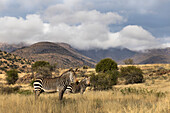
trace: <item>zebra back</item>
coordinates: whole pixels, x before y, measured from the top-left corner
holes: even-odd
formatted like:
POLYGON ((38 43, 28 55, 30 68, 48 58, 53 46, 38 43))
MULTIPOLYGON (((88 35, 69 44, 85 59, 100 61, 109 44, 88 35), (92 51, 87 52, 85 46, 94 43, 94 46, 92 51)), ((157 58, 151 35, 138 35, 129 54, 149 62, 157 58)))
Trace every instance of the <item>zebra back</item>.
POLYGON ((72 69, 71 69, 67 71, 62 74, 61 75, 61 76, 53 78, 39 78, 35 80, 33 84, 34 86, 34 90, 37 91, 44 90, 42 91, 49 92, 53 92, 61 90, 61 89, 70 85, 72 85, 70 84, 76 80, 76 75, 74 70, 72 69))

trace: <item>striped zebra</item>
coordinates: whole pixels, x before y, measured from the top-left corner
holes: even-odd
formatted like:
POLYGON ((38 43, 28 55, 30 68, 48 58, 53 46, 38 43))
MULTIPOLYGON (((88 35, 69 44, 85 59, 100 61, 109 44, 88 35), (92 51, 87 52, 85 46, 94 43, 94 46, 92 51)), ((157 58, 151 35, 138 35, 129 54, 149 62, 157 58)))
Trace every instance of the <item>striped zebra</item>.
POLYGON ((83 79, 79 82, 77 80, 76 83, 73 83, 66 88, 66 91, 72 93, 79 93, 79 91, 81 95, 82 94, 85 92, 86 88, 86 87, 90 85, 90 77, 87 77, 83 79))
POLYGON ((34 88, 35 98, 36 98, 43 92, 54 92, 58 91, 59 93, 59 100, 62 100, 63 96, 64 93, 67 87, 68 86, 72 84, 70 83, 74 83, 76 80, 76 73, 74 73, 78 70, 76 68, 75 72, 71 67, 71 69, 63 73, 61 76, 53 78, 37 78, 34 82, 33 84, 34 88))

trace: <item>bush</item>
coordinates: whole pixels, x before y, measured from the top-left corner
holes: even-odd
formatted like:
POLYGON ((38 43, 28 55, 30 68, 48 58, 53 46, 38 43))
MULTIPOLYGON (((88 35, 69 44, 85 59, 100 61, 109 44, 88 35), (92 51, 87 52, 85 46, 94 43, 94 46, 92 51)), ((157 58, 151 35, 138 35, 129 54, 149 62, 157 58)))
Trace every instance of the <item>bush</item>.
POLYGON ((29 90, 19 90, 18 93, 24 95, 31 95, 33 93, 29 90))
POLYGON ((126 65, 133 65, 134 63, 133 59, 127 59, 123 61, 126 65))
POLYGON ((96 72, 103 72, 104 73, 108 71, 113 71, 118 69, 117 64, 115 61, 109 58, 104 58, 106 59, 103 59, 97 64, 95 70, 96 68, 96 72))
POLYGON ((16 93, 25 95, 29 95, 33 93, 29 90, 20 90, 21 86, 16 86, 14 87, 0 87, 0 94, 10 94, 15 93, 16 95, 16 93))
POLYGON ((116 69, 115 71, 109 71, 105 73, 99 73, 95 75, 94 73, 90 75, 91 77, 90 82, 92 87, 94 87, 94 90, 105 90, 112 89, 112 86, 116 84, 117 83, 117 79, 119 75, 119 73, 116 69))
POLYGON ((130 66, 126 67, 122 67, 120 71, 121 77, 124 77, 126 80, 126 84, 141 83, 142 83, 144 78, 143 77, 143 73, 141 69, 134 66, 130 66))
POLYGON ((20 86, 17 86, 13 87, 0 87, 0 93, 3 94, 7 94, 16 93, 20 90, 20 86))
POLYGON ((44 78, 52 76, 52 71, 54 71, 55 66, 50 65, 49 62, 43 61, 39 61, 35 62, 32 66, 32 69, 37 72, 38 77, 46 77, 44 78))
POLYGON ((15 84, 15 83, 18 79, 18 71, 13 69, 12 69, 6 72, 7 77, 6 78, 8 84, 15 84))
POLYGON ((84 64, 83 69, 89 69, 89 66, 85 65, 84 64))
POLYGON ((35 71, 40 67, 50 67, 50 66, 49 62, 43 61, 37 61, 32 65, 32 69, 35 71))
POLYGON ((45 78, 53 76, 52 75, 52 74, 51 70, 47 67, 39 67, 36 71, 37 75, 36 73, 36 77, 41 77, 45 78))

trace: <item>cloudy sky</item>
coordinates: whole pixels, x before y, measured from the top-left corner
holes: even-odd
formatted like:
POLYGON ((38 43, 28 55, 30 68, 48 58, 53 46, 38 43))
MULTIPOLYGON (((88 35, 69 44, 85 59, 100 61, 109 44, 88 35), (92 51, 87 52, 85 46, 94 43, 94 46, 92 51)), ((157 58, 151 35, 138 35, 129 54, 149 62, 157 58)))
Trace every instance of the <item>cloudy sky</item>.
POLYGON ((101 48, 106 49, 112 47, 124 47, 128 48, 132 50, 141 50, 146 49, 157 48, 170 47, 170 0, 0 0, 0 42, 7 43, 14 43, 25 42, 31 44, 36 42, 43 41, 63 42, 68 43, 74 47, 80 49, 84 49, 101 48))

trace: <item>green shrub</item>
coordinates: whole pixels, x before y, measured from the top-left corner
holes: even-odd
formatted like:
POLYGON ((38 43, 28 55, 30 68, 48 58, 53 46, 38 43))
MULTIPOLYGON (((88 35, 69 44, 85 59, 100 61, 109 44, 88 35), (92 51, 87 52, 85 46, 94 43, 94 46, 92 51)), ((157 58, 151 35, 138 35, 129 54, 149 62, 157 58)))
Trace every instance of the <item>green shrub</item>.
POLYGON ((17 93, 25 95, 29 95, 33 93, 29 90, 21 90, 20 87, 22 86, 16 86, 14 87, 0 87, 0 94, 10 94, 15 93, 16 94, 17 93))
POLYGON ((29 90, 19 90, 18 93, 24 95, 31 95, 33 93, 29 90))
POLYGON ((44 78, 51 76, 52 76, 52 71, 54 71, 55 65, 53 66, 48 63, 50 62, 42 61, 38 61, 36 62, 32 65, 32 69, 37 72, 37 76, 40 77, 46 77, 44 78))
POLYGON ((36 61, 32 66, 33 70, 36 70, 40 67, 50 66, 49 62, 43 61, 36 61))
POLYGON ((21 64, 24 64, 23 60, 22 62, 21 60, 21 64))
POLYGON ((0 67, 1 72, 2 71, 6 71, 6 68, 2 67, 0 67))
POLYGON ((53 76, 52 75, 52 71, 48 68, 50 67, 39 67, 36 71, 37 75, 36 73, 36 77, 44 77, 45 78, 53 76))
POLYGON ((94 87, 94 90, 105 90, 112 89, 112 86, 116 84, 117 83, 117 79, 119 75, 119 72, 116 70, 112 71, 109 71, 105 73, 99 73, 95 75, 94 73, 90 75, 91 77, 90 82, 92 87, 94 87))
POLYGON ((3 94, 7 94, 16 93, 20 90, 20 86, 17 86, 13 87, 0 87, 0 93, 3 94))
POLYGON ((18 79, 18 71, 13 69, 12 69, 6 72, 6 74, 7 77, 6 78, 8 84, 15 84, 15 83, 18 79))
POLYGON ((118 90, 124 95, 129 95, 133 94, 146 96, 147 95, 153 95, 157 97, 166 97, 166 93, 168 92, 163 92, 155 90, 149 90, 146 88, 136 88, 129 87, 125 88, 118 90))
POLYGON ((96 68, 96 72, 101 72, 106 73, 104 72, 116 70, 118 69, 117 64, 115 61, 109 58, 104 58, 106 59, 102 59, 99 63, 98 61, 98 65, 97 63, 95 70, 96 68))
POLYGON ((121 77, 124 77, 126 80, 126 84, 141 83, 144 81, 143 74, 142 70, 141 69, 134 66, 129 66, 127 67, 122 67, 120 70, 121 77))
POLYGON ((33 79, 30 83, 30 86, 33 87, 34 80, 33 79))
POLYGON ((84 64, 83 69, 88 69, 90 67, 86 65, 85 66, 84 64))
POLYGON ((123 61, 126 65, 133 65, 134 63, 133 59, 127 59, 123 61))

